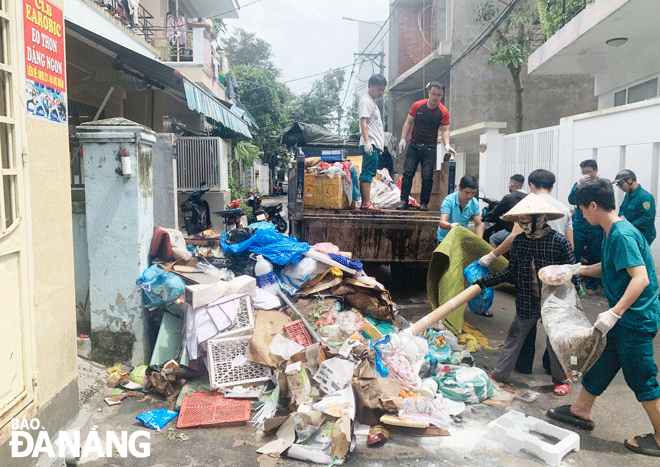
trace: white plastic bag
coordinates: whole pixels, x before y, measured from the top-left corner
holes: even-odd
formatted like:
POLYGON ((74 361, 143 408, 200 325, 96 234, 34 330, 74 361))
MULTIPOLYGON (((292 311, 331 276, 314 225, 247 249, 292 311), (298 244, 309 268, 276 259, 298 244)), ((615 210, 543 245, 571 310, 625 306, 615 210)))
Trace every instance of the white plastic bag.
POLYGON ((577 382, 599 358, 606 344, 606 338, 600 331, 594 328, 582 310, 575 288, 570 280, 573 275, 573 271, 579 271, 579 265, 568 265, 568 267, 562 266, 549 266, 539 271, 539 277, 544 283, 542 290, 542 305, 541 312, 543 325, 551 345, 569 380, 577 382), (546 282, 558 283, 561 285, 551 285, 546 282))

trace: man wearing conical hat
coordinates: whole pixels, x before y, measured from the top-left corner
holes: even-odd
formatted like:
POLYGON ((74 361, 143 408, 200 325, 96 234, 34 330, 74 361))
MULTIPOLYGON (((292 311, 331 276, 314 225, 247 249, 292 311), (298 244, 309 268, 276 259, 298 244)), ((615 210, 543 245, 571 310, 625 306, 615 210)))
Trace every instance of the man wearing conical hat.
MULTIPOLYGON (((510 327, 498 361, 489 374, 494 379, 499 382, 507 382, 515 365, 527 336, 536 326, 538 320, 541 316, 541 282, 538 277, 538 271, 545 266, 560 264, 574 264, 575 260, 571 246, 566 237, 551 229, 548 221, 559 219, 564 216, 562 212, 533 193, 527 196, 501 218, 506 221, 517 222, 523 230, 524 234, 519 235, 513 240, 508 267, 501 273, 481 279, 476 283, 483 289, 505 282, 513 283, 517 286, 516 301, 516 314, 510 327)), ((565 374, 548 341, 548 346, 551 362, 551 373, 556 395, 563 396, 569 392, 565 374)))

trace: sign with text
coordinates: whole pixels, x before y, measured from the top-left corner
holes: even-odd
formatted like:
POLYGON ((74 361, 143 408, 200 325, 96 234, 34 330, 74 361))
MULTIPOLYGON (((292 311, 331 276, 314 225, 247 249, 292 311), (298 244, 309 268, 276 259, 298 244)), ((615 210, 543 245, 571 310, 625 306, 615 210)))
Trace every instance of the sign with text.
POLYGON ((63 11, 45 0, 23 0, 26 79, 26 98, 28 114, 35 117, 65 124, 67 119, 66 104, 65 72, 66 73, 63 11))

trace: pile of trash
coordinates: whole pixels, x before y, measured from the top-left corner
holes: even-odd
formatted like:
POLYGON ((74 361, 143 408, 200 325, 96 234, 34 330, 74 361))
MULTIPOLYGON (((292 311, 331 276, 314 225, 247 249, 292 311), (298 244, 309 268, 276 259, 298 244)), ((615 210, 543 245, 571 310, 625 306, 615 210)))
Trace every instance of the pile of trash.
MULTIPOLYGON (((334 162, 323 161, 320 157, 310 157, 305 160, 305 192, 303 196, 304 205, 311 208, 338 209, 346 209, 351 207, 351 200, 359 200, 360 196, 359 179, 360 167, 355 164, 361 164, 361 156, 357 157, 350 157, 346 160, 334 162)), ((395 184, 388 169, 384 168, 377 171, 372 181, 370 196, 371 203, 381 209, 392 208, 400 201, 401 189, 401 179, 395 184)), ((409 205, 420 207, 415 198, 409 197, 409 205)))
POLYGON ((475 367, 471 352, 478 347, 446 330, 441 323, 425 330, 421 335, 412 335, 407 322, 398 315, 396 305, 383 285, 364 273, 361 262, 340 251, 340 247, 326 242, 311 246, 276 232, 269 222, 231 231, 189 246, 178 231, 156 228, 151 251, 153 263, 138 280, 158 333, 150 364, 133 369, 117 365, 108 371, 115 391, 106 402, 117 405, 127 395, 149 392, 170 403, 168 408, 141 414, 136 418, 152 429, 162 429, 175 417, 177 429, 250 422, 265 442, 256 451, 271 458, 283 455, 322 464, 344 463, 357 444, 355 429, 368 427, 367 444, 374 445, 385 443, 391 429, 404 429, 421 435, 448 436, 453 425, 459 423, 466 404, 479 403, 492 397, 497 390, 484 371, 475 367))

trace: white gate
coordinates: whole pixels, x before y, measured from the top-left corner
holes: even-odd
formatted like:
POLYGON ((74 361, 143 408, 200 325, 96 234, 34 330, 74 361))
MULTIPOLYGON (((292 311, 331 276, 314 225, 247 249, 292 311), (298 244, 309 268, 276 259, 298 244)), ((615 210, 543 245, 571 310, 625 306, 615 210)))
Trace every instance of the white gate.
POLYGON ((502 150, 502 166, 506 179, 515 173, 522 174, 526 179, 531 171, 538 169, 546 169, 558 175, 558 167, 559 125, 504 136, 502 150))
POLYGON ((201 182, 205 182, 207 187, 213 191, 225 191, 229 189, 228 178, 228 144, 220 137, 182 137, 177 140, 177 182, 179 191, 193 191, 200 187, 201 182))

